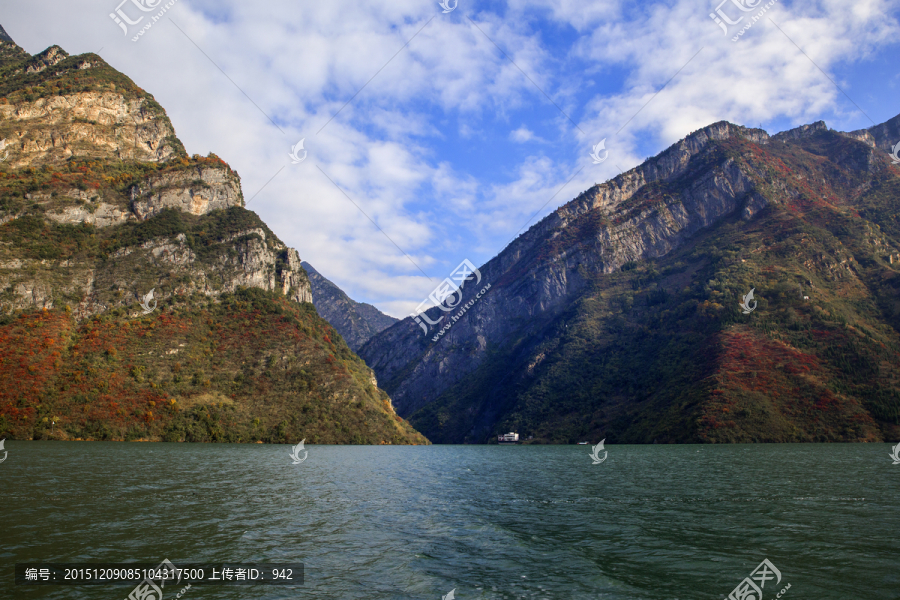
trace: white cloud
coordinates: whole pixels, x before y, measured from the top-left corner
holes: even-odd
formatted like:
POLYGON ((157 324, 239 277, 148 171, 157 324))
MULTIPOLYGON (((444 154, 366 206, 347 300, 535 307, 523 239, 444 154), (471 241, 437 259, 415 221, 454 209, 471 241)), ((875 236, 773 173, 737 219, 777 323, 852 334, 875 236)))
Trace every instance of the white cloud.
MULTIPOLYGON (((869 125, 815 65, 827 72, 881 55, 897 37, 896 4, 882 0, 778 3, 735 44, 708 17, 715 3, 683 0, 658 4, 556 0, 511 0, 497 13, 481 8, 442 14, 435 3, 405 0, 387 3, 272 1, 260 4, 223 0, 180 1, 135 44, 108 17, 118 0, 83 0, 59 4, 48 19, 45 5, 27 0, 7 0, 3 24, 12 37, 33 54, 56 42, 72 53, 96 51, 163 104, 190 153, 215 152, 241 173, 247 200, 262 189, 250 205, 285 242, 355 299, 371 302, 397 316, 408 314, 463 257, 480 264, 492 257, 537 210, 536 220, 593 185, 641 162, 691 131, 721 119, 748 124, 781 120, 798 124, 830 116, 834 128, 853 129, 869 125), (490 166, 466 163, 468 151, 487 141, 505 143, 490 166), (605 137, 610 159, 594 166, 589 149, 605 137), (293 166, 286 153, 302 137, 309 157, 293 166), (804 57, 785 33, 810 56, 804 57), (540 155, 529 146, 540 141, 540 155)), ((854 99, 865 95, 838 82, 854 99)))
POLYGON ((510 139, 518 143, 526 143, 538 139, 531 130, 526 127, 523 125, 510 133, 510 139))

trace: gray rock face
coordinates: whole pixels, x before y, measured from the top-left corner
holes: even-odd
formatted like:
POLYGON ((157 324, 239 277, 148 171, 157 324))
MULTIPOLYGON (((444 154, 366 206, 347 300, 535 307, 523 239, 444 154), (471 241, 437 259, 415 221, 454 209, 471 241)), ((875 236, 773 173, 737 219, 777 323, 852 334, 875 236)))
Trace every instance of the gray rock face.
POLYGON ((136 192, 132 200, 134 213, 139 220, 145 220, 168 208, 174 208, 190 214, 201 215, 211 211, 242 205, 243 201, 239 179, 232 173, 224 168, 200 168, 148 178, 136 192))
POLYGON ((46 218, 55 222, 63 224, 71 224, 86 223, 98 227, 107 227, 122 224, 135 219, 134 214, 126 211, 113 204, 107 204, 98 199, 85 206, 68 207, 58 212, 49 212, 45 214, 46 218))
POLYGON ((798 127, 775 135, 770 138, 773 142, 776 142, 786 140, 795 140, 812 135, 819 132, 828 131, 827 125, 822 121, 817 121, 815 123, 804 125, 798 127))
MULTIPOLYGON (((198 216, 235 206, 243 206, 243 198, 239 177, 224 166, 220 168, 198 168, 151 177, 132 188, 133 198, 130 211, 116 202, 106 202, 100 192, 86 192, 74 188, 67 191, 62 198, 74 200, 82 204, 45 212, 45 217, 57 223, 72 224, 86 223, 98 227, 105 227, 146 220, 169 208, 198 216)), ((49 194, 29 194, 27 198, 39 201, 50 201, 49 194)))
POLYGON ((881 124, 877 125, 867 129, 850 132, 843 134, 856 139, 865 142, 871 147, 880 149, 890 153, 895 146, 900 143, 900 115, 899 115, 881 124))
POLYGON ((463 288, 463 305, 487 283, 492 288, 460 317, 440 339, 434 334, 451 320, 436 307, 426 313, 431 321, 441 320, 427 335, 408 317, 369 340, 359 351, 391 396, 400 415, 408 416, 478 369, 486 360, 488 348, 503 346, 513 336, 527 335, 528 323, 561 313, 586 285, 586 274, 611 273, 629 262, 664 256, 700 231, 735 213, 748 221, 764 209, 773 198, 772 192, 758 189, 754 181, 766 180, 765 174, 745 172, 714 143, 739 138, 761 145, 818 134, 828 129, 822 121, 771 137, 765 132, 720 122, 695 132, 647 162, 603 184, 596 185, 540 221, 480 269, 483 278, 480 285, 463 288))
POLYGON ((46 161, 64 160, 74 155, 93 157, 113 156, 121 159, 159 162, 175 156, 176 150, 168 138, 175 133, 165 113, 150 109, 145 98, 129 99, 116 92, 80 92, 66 95, 40 98, 33 101, 0 105, 1 137, 6 140, 5 151, 9 152, 8 162, 12 167, 19 168, 46 161))
POLYGON ((60 46, 52 46, 40 54, 34 56, 31 62, 25 68, 25 73, 39 73, 57 64, 69 56, 60 46))
POLYGON ((348 297, 341 289, 319 273, 308 263, 301 263, 308 274, 311 286, 312 300, 319 314, 329 322, 341 335, 354 353, 374 335, 397 322, 396 318, 386 315, 370 304, 356 302, 348 297))
POLYGON ((16 258, 0 259, 0 289, 7 290, 2 306, 2 313, 35 308, 52 308, 69 303, 76 318, 81 319, 118 307, 138 310, 139 299, 151 289, 157 289, 156 297, 161 303, 170 295, 159 291, 161 283, 172 288, 171 296, 187 296, 197 293, 213 298, 225 293, 235 292, 239 287, 252 287, 279 292, 297 302, 312 302, 309 282, 296 250, 277 242, 267 243, 265 230, 254 229, 239 233, 221 242, 201 260, 188 244, 184 234, 171 238, 156 238, 141 245, 123 248, 101 261, 65 261, 33 260, 16 258))

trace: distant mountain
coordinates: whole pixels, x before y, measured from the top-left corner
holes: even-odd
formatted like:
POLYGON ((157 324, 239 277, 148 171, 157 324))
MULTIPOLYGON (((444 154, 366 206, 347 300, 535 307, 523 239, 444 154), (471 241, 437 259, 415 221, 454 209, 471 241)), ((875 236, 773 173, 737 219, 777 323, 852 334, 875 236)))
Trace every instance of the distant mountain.
POLYGON ((188 157, 162 105, 96 54, 72 56, 56 45, 32 57, 0 30, 0 438, 254 442, 365 443, 428 443, 397 414, 370 370, 313 307, 310 285, 296 250, 286 246, 256 214, 245 209, 239 174, 216 155, 188 157))
POLYGON ((308 275, 312 293, 312 300, 319 314, 339 332, 354 353, 375 334, 396 323, 398 319, 385 314, 372 305, 353 301, 337 286, 319 273, 306 261, 301 263, 308 275))
POLYGON ((639 166, 586 191, 530 228, 480 269, 481 283, 462 288, 464 306, 488 283, 492 288, 461 314, 432 308, 427 318, 441 321, 426 334, 408 317, 371 338, 359 351, 394 401, 398 411, 435 443, 487 442, 508 430, 535 436, 535 442, 568 443, 584 440, 624 443, 711 442, 878 441, 900 439, 900 169, 887 152, 900 141, 899 117, 867 130, 839 134, 820 122, 773 135, 721 121, 695 132, 639 166))

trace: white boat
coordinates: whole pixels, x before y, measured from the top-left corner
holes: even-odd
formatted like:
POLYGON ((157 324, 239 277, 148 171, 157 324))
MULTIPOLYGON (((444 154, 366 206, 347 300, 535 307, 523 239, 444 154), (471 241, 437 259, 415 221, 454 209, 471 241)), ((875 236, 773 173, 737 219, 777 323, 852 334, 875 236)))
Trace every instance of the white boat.
POLYGON ((510 432, 510 433, 498 435, 498 442, 501 444, 513 444, 517 443, 519 439, 519 433, 510 432))

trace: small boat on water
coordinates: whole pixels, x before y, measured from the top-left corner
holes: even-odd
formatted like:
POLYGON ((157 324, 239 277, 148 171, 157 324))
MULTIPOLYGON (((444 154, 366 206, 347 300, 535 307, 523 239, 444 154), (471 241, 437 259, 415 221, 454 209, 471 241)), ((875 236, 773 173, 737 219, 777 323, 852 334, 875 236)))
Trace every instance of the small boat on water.
POLYGON ((510 432, 510 433, 498 435, 498 442, 501 444, 516 444, 519 439, 519 433, 510 432))
POLYGON ((588 442, 579 442, 576 444, 581 445, 587 445, 590 443, 588 442))

